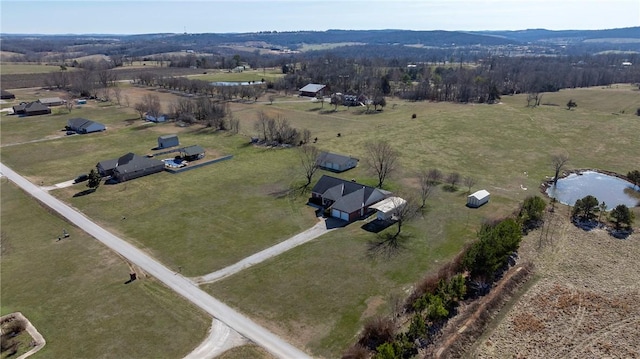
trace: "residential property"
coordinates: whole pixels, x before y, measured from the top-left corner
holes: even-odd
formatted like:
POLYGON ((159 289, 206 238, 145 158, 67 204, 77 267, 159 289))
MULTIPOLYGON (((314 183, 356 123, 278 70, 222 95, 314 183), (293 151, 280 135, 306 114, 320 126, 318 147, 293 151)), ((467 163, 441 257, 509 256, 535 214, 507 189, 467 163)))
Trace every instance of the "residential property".
POLYGON ((30 116, 46 114, 52 113, 50 108, 38 102, 34 102, 26 103, 24 102, 14 106, 13 107, 14 114, 19 115, 30 116))
POLYGON ((488 191, 484 190, 480 190, 468 196, 467 202, 467 206, 470 207, 475 208, 479 207, 488 202, 490 198, 490 194, 488 191))
POLYGON ((324 95, 324 91, 326 87, 326 85, 318 84, 308 84, 299 90, 299 96, 311 97, 315 97, 324 95))
POLYGON ((63 105, 66 101, 58 97, 53 97, 49 98, 42 98, 38 100, 38 102, 44 105, 49 106, 58 106, 63 105))
POLYGON ((158 140, 158 144, 157 148, 160 149, 173 147, 179 145, 179 141, 178 136, 174 134, 169 134, 171 135, 165 135, 158 137, 157 142, 158 140))
POLYGON ((372 205, 388 197, 390 192, 353 182, 325 175, 323 175, 313 188, 312 193, 311 203, 321 206, 326 209, 330 209, 330 216, 350 222, 366 217, 373 213, 372 205))
POLYGON ((356 167, 358 163, 358 159, 353 157, 327 152, 321 152, 318 157, 317 162, 319 167, 326 170, 337 172, 342 172, 356 167))
POLYGON ((182 158, 188 161, 192 161, 200 159, 204 157, 205 151, 201 146, 197 145, 193 145, 191 146, 185 147, 180 150, 182 158))
POLYGON ((106 130, 106 128, 103 124, 86 119, 82 118, 74 118, 68 120, 67 130, 75 132, 79 134, 85 134, 95 132, 100 132, 106 130))
POLYGON ((399 197, 392 196, 394 197, 389 197, 375 204, 370 206, 371 209, 375 209, 377 212, 377 219, 382 221, 393 220, 397 218, 399 212, 403 210, 407 206, 407 201, 399 197))
POLYGON ((129 153, 119 158, 111 160, 107 160, 99 162, 96 167, 102 177, 110 176, 119 182, 123 182, 140 177, 160 172, 164 170, 164 161, 137 155, 132 153, 129 153))
POLYGON ((0 99, 6 100, 4 99, 15 99, 15 95, 14 94, 9 92, 5 90, 1 90, 0 93, 0 99))

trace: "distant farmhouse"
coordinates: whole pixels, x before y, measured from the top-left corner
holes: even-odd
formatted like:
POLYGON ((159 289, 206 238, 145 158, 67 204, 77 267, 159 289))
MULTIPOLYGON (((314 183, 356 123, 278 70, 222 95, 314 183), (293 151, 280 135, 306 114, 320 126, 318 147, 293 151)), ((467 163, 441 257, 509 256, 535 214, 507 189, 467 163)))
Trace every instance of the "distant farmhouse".
POLYGON ((328 170, 336 172, 342 172, 356 167, 359 160, 357 158, 328 152, 321 152, 318 157, 317 162, 319 167, 328 170))
POLYGON ((6 100, 11 99, 15 99, 15 95, 14 94, 9 92, 5 90, 1 90, 0 97, 0 99, 6 100))
POLYGON ((94 132, 98 132, 106 130, 106 128, 103 124, 86 119, 82 118, 74 118, 68 120, 67 129, 69 131, 73 131, 79 134, 85 134, 94 132))
POLYGON ((160 149, 168 148, 176 146, 180 145, 179 144, 179 139, 177 135, 175 134, 171 134, 169 135, 165 135, 158 137, 157 142, 158 140, 158 144, 157 148, 160 149))
POLYGON ((147 157, 141 156, 132 153, 128 153, 117 159, 107 160, 99 162, 96 166, 99 174, 104 177, 110 176, 119 182, 122 182, 163 171, 165 166, 163 161, 147 157))
POLYGON ((47 114, 51 114, 51 109, 45 105, 38 102, 34 102, 26 103, 24 102, 20 104, 13 107, 14 114, 19 115, 30 116, 47 114))
POLYGON ((38 100, 38 102, 44 105, 49 106, 58 106, 63 105, 66 101, 58 97, 53 97, 49 98, 42 98, 38 100))
POLYGON ((326 85, 318 84, 308 84, 299 90, 299 94, 300 96, 311 97, 315 97, 324 95, 324 91, 326 87, 326 85))
POLYGON ((330 209, 330 216, 350 222, 366 217, 374 212, 371 206, 381 201, 389 196, 390 192, 361 184, 329 176, 323 175, 313 188, 312 193, 311 203, 321 206, 326 209, 330 209))

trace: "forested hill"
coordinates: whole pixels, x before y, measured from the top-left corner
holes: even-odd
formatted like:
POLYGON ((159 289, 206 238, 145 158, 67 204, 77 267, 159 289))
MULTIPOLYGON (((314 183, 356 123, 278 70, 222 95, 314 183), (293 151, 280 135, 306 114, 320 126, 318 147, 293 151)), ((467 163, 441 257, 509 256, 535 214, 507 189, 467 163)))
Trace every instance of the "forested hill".
POLYGON ((569 30, 555 31, 543 29, 532 29, 513 31, 482 31, 472 32, 473 34, 499 37, 504 39, 523 43, 528 42, 545 42, 559 40, 576 43, 584 41, 600 39, 607 39, 613 42, 624 42, 637 43, 640 51, 640 27, 635 27, 599 30, 569 30))

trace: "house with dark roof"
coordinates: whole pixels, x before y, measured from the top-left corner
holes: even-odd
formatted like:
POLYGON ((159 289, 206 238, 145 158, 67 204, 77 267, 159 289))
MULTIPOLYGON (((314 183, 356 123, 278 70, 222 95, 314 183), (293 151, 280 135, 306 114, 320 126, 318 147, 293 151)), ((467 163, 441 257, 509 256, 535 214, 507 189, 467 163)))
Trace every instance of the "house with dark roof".
POLYGON ((330 209, 330 216, 336 218, 351 222, 361 218, 365 218, 375 211, 369 207, 388 197, 391 193, 386 191, 354 182, 325 175, 323 175, 313 188, 310 202, 314 204, 319 205, 326 209, 330 209))
POLYGON ((324 91, 326 87, 326 85, 318 84, 308 84, 299 90, 299 96, 312 97, 316 97, 319 95, 324 95, 324 91))
POLYGON ((14 94, 9 92, 5 90, 1 90, 0 93, 0 99, 15 99, 15 95, 14 94))
POLYGON ((318 155, 317 162, 319 167, 323 169, 335 172, 342 172, 356 167, 359 160, 353 157, 323 151, 318 155))
POLYGON ((13 107, 14 114, 19 115, 29 116, 46 114, 50 114, 51 112, 50 108, 38 102, 34 102, 26 103, 24 102, 14 106, 13 107))
POLYGON ((96 167, 101 176, 110 176, 120 182, 126 181, 140 177, 160 172, 164 170, 164 161, 142 156, 131 153, 127 153, 119 158, 111 160, 107 160, 99 162, 96 167))
POLYGON ((103 124, 86 119, 82 118, 72 118, 74 119, 69 119, 66 127, 68 131, 73 131, 79 134, 85 134, 94 132, 98 132, 106 130, 106 128, 103 124))

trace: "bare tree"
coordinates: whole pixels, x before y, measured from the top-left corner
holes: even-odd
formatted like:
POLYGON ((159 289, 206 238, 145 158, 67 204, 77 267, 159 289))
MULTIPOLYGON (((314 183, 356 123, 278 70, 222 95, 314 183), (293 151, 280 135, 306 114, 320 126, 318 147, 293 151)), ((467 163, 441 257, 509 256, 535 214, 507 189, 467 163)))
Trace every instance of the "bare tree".
POLYGON ((240 123, 239 119, 233 117, 229 119, 229 121, 230 131, 234 134, 238 134, 238 133, 240 129, 240 123))
POLYGON ((122 89, 118 86, 114 86, 112 89, 116 102, 118 106, 121 106, 122 94, 122 89))
POLYGON ((157 95, 147 94, 145 94, 142 99, 143 105, 144 103, 145 110, 148 114, 156 118, 160 115, 161 111, 161 106, 159 98, 157 95))
POLYGON ((125 95, 124 98, 124 102, 126 107, 130 107, 130 99, 128 95, 125 95))
POLYGON ((68 95, 67 95, 63 97, 64 103, 64 105, 68 112, 70 113, 74 107, 75 104, 73 99, 72 96, 68 95))
POLYGON ((428 178, 428 182, 429 180, 434 185, 442 181, 443 175, 441 171, 437 169, 433 168, 434 169, 430 169, 427 174, 428 178))
POLYGON ((319 158, 320 152, 315 146, 311 145, 304 145, 299 147, 298 153, 299 155, 306 182, 302 187, 306 189, 311 183, 313 177, 319 167, 319 158))
POLYGON ((468 190, 468 193, 470 193, 471 189, 476 183, 476 179, 473 177, 469 176, 465 176, 463 180, 464 185, 467 186, 468 190))
POLYGON ((378 188, 382 188, 384 181, 396 168, 399 156, 398 152, 392 148, 388 142, 381 140, 382 141, 370 142, 365 145, 366 157, 366 161, 368 165, 378 178, 378 188))
POLYGON ((420 208, 424 208, 426 204, 426 201, 429 197, 435 188, 436 182, 431 179, 430 174, 431 171, 421 171, 418 177, 420 188, 419 194, 420 194, 421 205, 420 208))
POLYGON ((274 95, 269 95, 268 98, 270 105, 272 105, 276 98, 276 96, 274 95))
POLYGON ((459 173, 455 172, 451 172, 447 177, 447 181, 449 185, 452 190, 455 190, 457 185, 459 182, 461 177, 459 173))
POLYGON ((145 111, 147 113, 145 104, 141 102, 138 102, 134 104, 134 108, 138 114, 141 120, 142 119, 144 118, 145 111))
POLYGON ((405 199, 398 197, 392 197, 391 200, 394 207, 393 211, 394 211, 393 219, 395 219, 397 226, 397 231, 394 237, 399 236, 401 232, 403 224, 413 218, 417 213, 417 208, 416 201, 410 196, 405 199))
POLYGON ((568 155, 564 154, 557 154, 552 157, 552 165, 554 169, 555 173, 553 180, 553 184, 556 185, 560 172, 562 171, 569 160, 569 159, 568 155))

